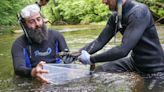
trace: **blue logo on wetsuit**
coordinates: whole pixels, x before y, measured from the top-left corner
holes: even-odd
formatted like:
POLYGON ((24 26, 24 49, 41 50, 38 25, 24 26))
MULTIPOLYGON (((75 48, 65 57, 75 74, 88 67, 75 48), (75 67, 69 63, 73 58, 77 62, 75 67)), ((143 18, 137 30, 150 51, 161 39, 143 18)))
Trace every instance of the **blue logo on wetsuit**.
POLYGON ((34 52, 35 56, 48 56, 52 51, 52 49, 50 48, 48 48, 47 51, 43 52, 41 52, 38 50, 37 50, 34 52))

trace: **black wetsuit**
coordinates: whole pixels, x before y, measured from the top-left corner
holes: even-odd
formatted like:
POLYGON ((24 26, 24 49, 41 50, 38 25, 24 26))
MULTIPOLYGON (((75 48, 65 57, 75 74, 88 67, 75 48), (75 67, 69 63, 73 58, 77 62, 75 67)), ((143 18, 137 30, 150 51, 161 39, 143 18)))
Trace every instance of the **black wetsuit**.
MULTIPOLYGON (((111 72, 133 71, 134 71, 142 73, 147 73, 164 72, 164 52, 160 44, 157 32, 154 23, 151 13, 147 7, 143 4, 130 0, 126 0, 126 2, 123 6, 122 21, 123 28, 118 31, 123 35, 121 45, 119 46, 114 47, 110 49, 105 52, 99 54, 91 55, 91 59, 90 57, 91 62, 95 63, 100 62, 105 62, 109 61, 109 62, 101 66, 102 71, 111 72), (126 57, 129 53, 131 51, 130 57, 126 57)), ((92 54, 103 48, 108 42, 117 32, 115 32, 116 23, 115 22, 117 13, 114 13, 109 19, 106 26, 97 39, 85 46, 83 49, 87 50, 90 54, 92 54)))
POLYGON ((59 52, 63 51, 68 48, 64 38, 61 33, 60 33, 56 31, 49 30, 48 33, 48 40, 43 41, 41 44, 38 44, 34 42, 31 45, 31 51, 29 45, 27 38, 23 35, 17 39, 16 40, 13 44, 12 49, 12 53, 13 63, 14 69, 16 74, 19 75, 27 77, 29 77, 31 76, 31 72, 32 68, 36 66, 40 61, 44 61, 48 63, 61 63, 61 61, 60 59, 55 57, 55 55, 59 52))

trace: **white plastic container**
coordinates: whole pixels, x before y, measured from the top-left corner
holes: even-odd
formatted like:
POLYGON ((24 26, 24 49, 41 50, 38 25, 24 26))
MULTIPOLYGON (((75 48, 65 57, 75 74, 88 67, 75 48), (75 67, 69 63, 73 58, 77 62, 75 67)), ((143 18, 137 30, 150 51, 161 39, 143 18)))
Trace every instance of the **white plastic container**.
POLYGON ((43 77, 47 78, 47 80, 48 78, 50 82, 57 85, 60 84, 65 84, 71 81, 72 80, 78 79, 84 77, 89 76, 90 71, 89 70, 89 65, 72 64, 45 64, 43 67, 43 69, 47 70, 50 72, 47 74, 43 74, 43 77))

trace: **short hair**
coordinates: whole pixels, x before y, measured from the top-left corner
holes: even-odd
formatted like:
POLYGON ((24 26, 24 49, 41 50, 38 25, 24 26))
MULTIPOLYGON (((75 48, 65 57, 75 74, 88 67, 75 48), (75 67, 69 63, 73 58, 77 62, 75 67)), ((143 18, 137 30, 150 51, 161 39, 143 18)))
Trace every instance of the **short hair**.
POLYGON ((22 18, 28 18, 32 16, 32 15, 36 13, 40 13, 40 7, 36 4, 30 4, 32 5, 27 5, 26 7, 22 9, 20 14, 22 18))

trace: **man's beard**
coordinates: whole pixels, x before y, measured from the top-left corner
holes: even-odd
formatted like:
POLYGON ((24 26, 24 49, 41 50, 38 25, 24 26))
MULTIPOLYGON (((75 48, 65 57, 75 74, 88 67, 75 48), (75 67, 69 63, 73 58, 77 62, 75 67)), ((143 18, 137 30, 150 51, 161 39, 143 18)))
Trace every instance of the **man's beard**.
POLYGON ((48 32, 47 27, 44 23, 42 26, 35 29, 34 29, 27 27, 26 28, 28 32, 28 34, 31 40, 34 42, 41 44, 43 41, 48 40, 48 32))

